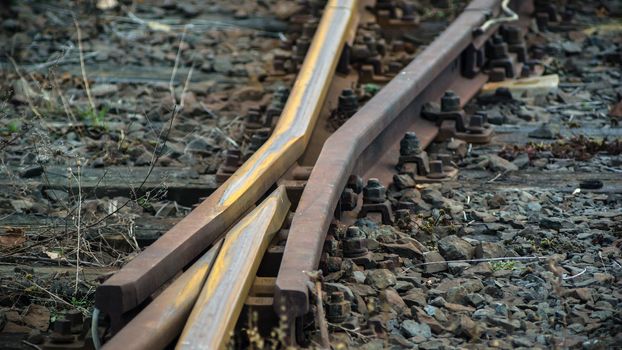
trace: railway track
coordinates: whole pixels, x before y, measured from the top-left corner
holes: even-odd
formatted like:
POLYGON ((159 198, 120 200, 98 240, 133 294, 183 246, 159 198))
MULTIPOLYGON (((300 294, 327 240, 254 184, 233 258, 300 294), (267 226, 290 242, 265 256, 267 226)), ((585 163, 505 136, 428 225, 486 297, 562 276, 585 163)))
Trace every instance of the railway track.
MULTIPOLYGON (((486 20, 504 15, 499 1, 476 1, 469 5, 450 27, 345 124, 327 139, 308 179, 309 166, 299 166, 294 163, 304 155, 331 83, 344 43, 352 40, 358 18, 364 10, 364 4, 356 1, 331 1, 327 5, 299 75, 271 137, 228 179, 189 215, 98 288, 96 296, 96 307, 111 318, 113 330, 123 328, 105 347, 110 348, 120 345, 142 348, 165 344, 174 339, 175 332, 162 332, 174 328, 178 331, 189 311, 193 298, 199 298, 188 324, 182 334, 178 347, 202 347, 202 340, 210 340, 205 348, 222 347, 240 311, 253 276, 259 267, 260 252, 252 259, 246 261, 248 274, 239 277, 230 267, 236 260, 244 260, 245 256, 235 256, 223 261, 207 259, 215 255, 211 249, 202 259, 203 268, 191 269, 189 279, 206 280, 206 284, 219 288, 211 279, 218 279, 223 287, 241 278, 244 289, 218 291, 218 305, 233 304, 233 310, 226 314, 198 307, 210 301, 204 291, 199 297, 196 286, 185 284, 175 293, 163 293, 160 302, 147 306, 143 313, 156 309, 174 314, 174 320, 153 325, 154 315, 145 319, 139 317, 125 326, 125 318, 168 280, 214 242, 272 187, 288 188, 291 197, 302 194, 294 215, 284 249, 283 242, 277 242, 264 259, 273 265, 266 267, 274 274, 280 255, 282 260, 277 276, 259 277, 259 284, 276 282, 275 297, 256 297, 257 305, 250 305, 251 311, 255 307, 263 313, 275 300, 276 310, 284 310, 291 323, 308 312, 307 275, 302 271, 312 271, 317 267, 325 235, 342 192, 359 159, 363 161, 357 169, 367 169, 373 164, 384 165, 385 177, 376 175, 384 180, 394 165, 391 159, 377 164, 377 159, 398 145, 405 129, 417 131, 424 149, 436 136, 438 128, 434 124, 413 116, 424 102, 438 99, 445 90, 453 88, 463 101, 468 101, 487 80, 487 75, 479 74, 484 62, 477 62, 486 41, 500 25, 486 20), (226 326, 216 334, 205 334, 217 330, 207 323, 226 326), (137 334, 149 335, 143 344, 137 334), (155 334, 166 334, 167 338, 153 338, 155 334), (180 299, 185 301, 181 306, 176 305, 180 299), (474 35, 475 29, 483 32, 474 35)), ((257 234, 268 234, 264 229, 258 228, 257 234)), ((289 325, 290 332, 297 328, 289 325)))
MULTIPOLYGON (((278 120, 266 141, 239 166, 240 154, 232 154, 219 173, 222 184, 185 218, 99 287, 96 293, 96 311, 109 322, 103 348, 153 349, 166 347, 175 342, 177 348, 213 349, 226 347, 236 330, 253 322, 263 335, 280 325, 285 343, 302 345, 308 342, 304 330, 311 314, 319 314, 312 285, 327 249, 327 235, 336 222, 348 226, 360 218, 373 218, 381 224, 396 224, 405 210, 413 210, 412 202, 388 201, 385 184, 395 183, 396 166, 418 184, 455 180, 458 170, 453 159, 467 143, 479 144, 491 141, 493 130, 481 114, 465 113, 464 107, 492 77, 497 80, 542 72, 529 61, 523 37, 534 13, 533 1, 472 0, 442 33, 401 70, 380 77, 384 62, 373 57, 356 60, 357 29, 373 19, 386 37, 398 42, 394 34, 417 30, 408 7, 397 8, 384 1, 331 0, 326 4, 320 22, 307 27, 309 34, 317 26, 304 60, 278 120), (359 109, 352 105, 352 87, 363 81, 385 85, 359 109), (327 122, 341 111, 346 121, 333 132, 327 122), (425 151, 435 140, 445 142, 436 155, 425 151)), ((342 244, 348 244, 353 261, 364 265, 369 253, 355 233, 348 231, 342 244)), ((266 123, 257 123, 254 135, 265 137, 266 123)), ((314 327, 323 327, 317 318, 314 327)))

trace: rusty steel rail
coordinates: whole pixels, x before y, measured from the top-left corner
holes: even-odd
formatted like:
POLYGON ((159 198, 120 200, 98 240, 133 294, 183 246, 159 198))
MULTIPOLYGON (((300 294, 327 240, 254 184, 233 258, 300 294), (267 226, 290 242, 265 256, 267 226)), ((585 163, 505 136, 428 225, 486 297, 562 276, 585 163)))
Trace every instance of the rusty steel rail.
MULTIPOLYGON (((485 42, 500 25, 492 24, 486 31, 472 34, 493 15, 500 14, 500 0, 474 0, 454 22, 387 85, 328 139, 325 143, 304 190, 293 219, 276 283, 275 311, 291 320, 307 313, 309 309, 307 278, 306 272, 317 268, 326 235, 342 192, 351 174, 376 177, 389 180, 398 159, 399 142, 405 131, 416 131, 423 149, 435 138, 439 130, 435 124, 420 117, 421 108, 424 102, 438 100, 444 91, 451 88, 461 97, 462 102, 471 98, 487 80, 487 76, 481 73, 476 62, 468 55, 483 46, 485 42)), ((516 9, 521 5, 530 6, 530 1, 513 1, 512 8, 516 9)))
POLYGON ((163 349, 175 339, 183 329, 186 320, 190 314, 218 254, 222 245, 222 239, 216 243, 186 271, 169 286, 130 322, 110 340, 104 344, 103 349, 152 350, 163 349))
POLYGON ((280 186, 256 208, 246 216, 228 232, 219 255, 216 259, 214 266, 189 317, 176 347, 178 349, 221 349, 225 348, 239 315, 264 253, 269 243, 283 223, 288 213, 290 205, 284 186, 280 186))
POLYGON ((110 317, 112 332, 116 331, 131 318, 132 311, 147 300, 153 293, 220 237, 244 213, 285 173, 304 152, 327 94, 329 83, 335 71, 341 51, 357 20, 357 0, 330 0, 327 4, 313 40, 275 130, 267 142, 222 185, 186 217, 99 287, 96 292, 96 307, 110 317))

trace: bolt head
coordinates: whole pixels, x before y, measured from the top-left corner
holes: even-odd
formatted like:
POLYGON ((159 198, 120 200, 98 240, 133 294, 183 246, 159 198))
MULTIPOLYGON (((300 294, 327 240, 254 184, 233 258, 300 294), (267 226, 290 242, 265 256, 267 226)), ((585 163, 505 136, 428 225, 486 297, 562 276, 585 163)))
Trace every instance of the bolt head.
POLYGON ((493 55, 495 59, 500 59, 508 57, 508 46, 506 43, 500 42, 502 43, 496 44, 493 47, 493 55))
POLYGON ((66 319, 57 319, 54 323, 53 327, 55 332, 65 335, 71 333, 71 328, 72 324, 70 320, 66 319))
POLYGON ((350 211, 355 209, 357 205, 358 200, 358 196, 352 189, 348 188, 346 188, 342 194, 340 198, 340 209, 346 211, 350 211))
POLYGON ((363 181, 361 177, 356 175, 351 175, 348 179, 347 185, 346 186, 354 191, 354 193, 359 194, 362 192, 364 186, 363 181))
POLYGON ((438 154, 437 159, 442 162, 443 166, 451 166, 451 162, 452 160, 451 155, 447 154, 438 154))
POLYGON ((361 237, 355 238, 344 240, 342 243, 342 247, 344 256, 349 257, 358 257, 363 255, 368 252, 368 250, 365 239, 361 237))
POLYGON ((454 92, 450 90, 447 90, 441 99, 441 111, 444 112, 452 112, 460 110, 460 97, 454 92))
POLYGON ((400 142, 400 155, 405 156, 409 156, 421 153, 420 142, 417 136, 414 132, 406 132, 404 136, 400 142))
POLYGON ((351 306, 350 302, 345 300, 343 292, 337 291, 330 294, 329 302, 327 303, 326 314, 328 321, 332 323, 339 323, 344 322, 348 318, 351 311, 351 306))
POLYGON ((363 236, 363 235, 359 227, 355 226, 351 226, 347 228, 347 229, 345 237, 350 239, 353 238, 359 238, 363 236))
POLYGON ((334 303, 338 303, 342 301, 344 301, 344 293, 341 291, 335 291, 330 294, 330 301, 334 303))
POLYGON ((476 115, 478 114, 471 116, 469 124, 469 127, 482 128, 483 126, 483 117, 480 115, 476 115))
POLYGON ((381 203, 385 201, 386 195, 386 188, 382 185, 378 179, 374 178, 370 178, 367 184, 363 190, 364 203, 381 203))
POLYGON ((430 161, 429 164, 430 172, 427 177, 434 178, 442 178, 446 177, 446 174, 444 174, 442 161, 438 160, 434 160, 436 161, 430 161))

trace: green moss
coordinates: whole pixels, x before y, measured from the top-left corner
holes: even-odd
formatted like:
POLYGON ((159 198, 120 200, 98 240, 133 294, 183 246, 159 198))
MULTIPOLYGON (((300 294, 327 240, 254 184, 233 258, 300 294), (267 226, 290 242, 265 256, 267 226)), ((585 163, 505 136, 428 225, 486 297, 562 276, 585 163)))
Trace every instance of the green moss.
POLYGON ((495 261, 491 262, 491 267, 493 271, 506 270, 515 270, 516 268, 516 261, 507 261, 501 260, 503 261, 495 261))

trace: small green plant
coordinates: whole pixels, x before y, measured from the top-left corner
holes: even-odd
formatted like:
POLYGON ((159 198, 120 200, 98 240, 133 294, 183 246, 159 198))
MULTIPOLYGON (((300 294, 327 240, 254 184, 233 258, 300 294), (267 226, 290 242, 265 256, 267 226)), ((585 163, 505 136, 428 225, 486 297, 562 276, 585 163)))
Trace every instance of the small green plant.
POLYGON ((369 95, 374 96, 381 88, 379 85, 371 83, 369 83, 363 85, 364 92, 369 95))
POLYGON ((22 126, 22 123, 18 120, 10 120, 4 127, 0 127, 0 133, 5 134, 12 134, 17 133, 21 130, 22 126))
POLYGON ((516 266, 515 268, 516 262, 514 261, 493 261, 495 262, 491 262, 491 267, 493 271, 506 270, 515 270, 516 266))
POLYGON ((543 249, 547 249, 551 248, 554 244, 553 240, 552 240, 548 238, 545 238, 541 240, 540 245, 543 249))
POLYGON ((13 120, 7 124, 7 130, 11 133, 17 133, 21 128, 21 122, 17 120, 13 120))
POLYGON ((84 299, 79 299, 75 297, 72 297, 71 299, 71 303, 74 307, 78 308, 87 309, 90 307, 89 302, 86 298, 84 299))
POLYGON ((153 206, 150 202, 148 197, 147 196, 144 196, 137 198, 136 203, 144 209, 150 211, 150 210, 154 210, 153 206))
POLYGON ((106 116, 109 110, 107 107, 104 107, 99 110, 89 109, 82 111, 78 114, 81 120, 90 122, 93 126, 100 127, 105 127, 105 122, 106 116))
POLYGON ((50 308, 50 322, 51 324, 55 322, 59 317, 59 313, 57 309, 55 308, 50 308))

